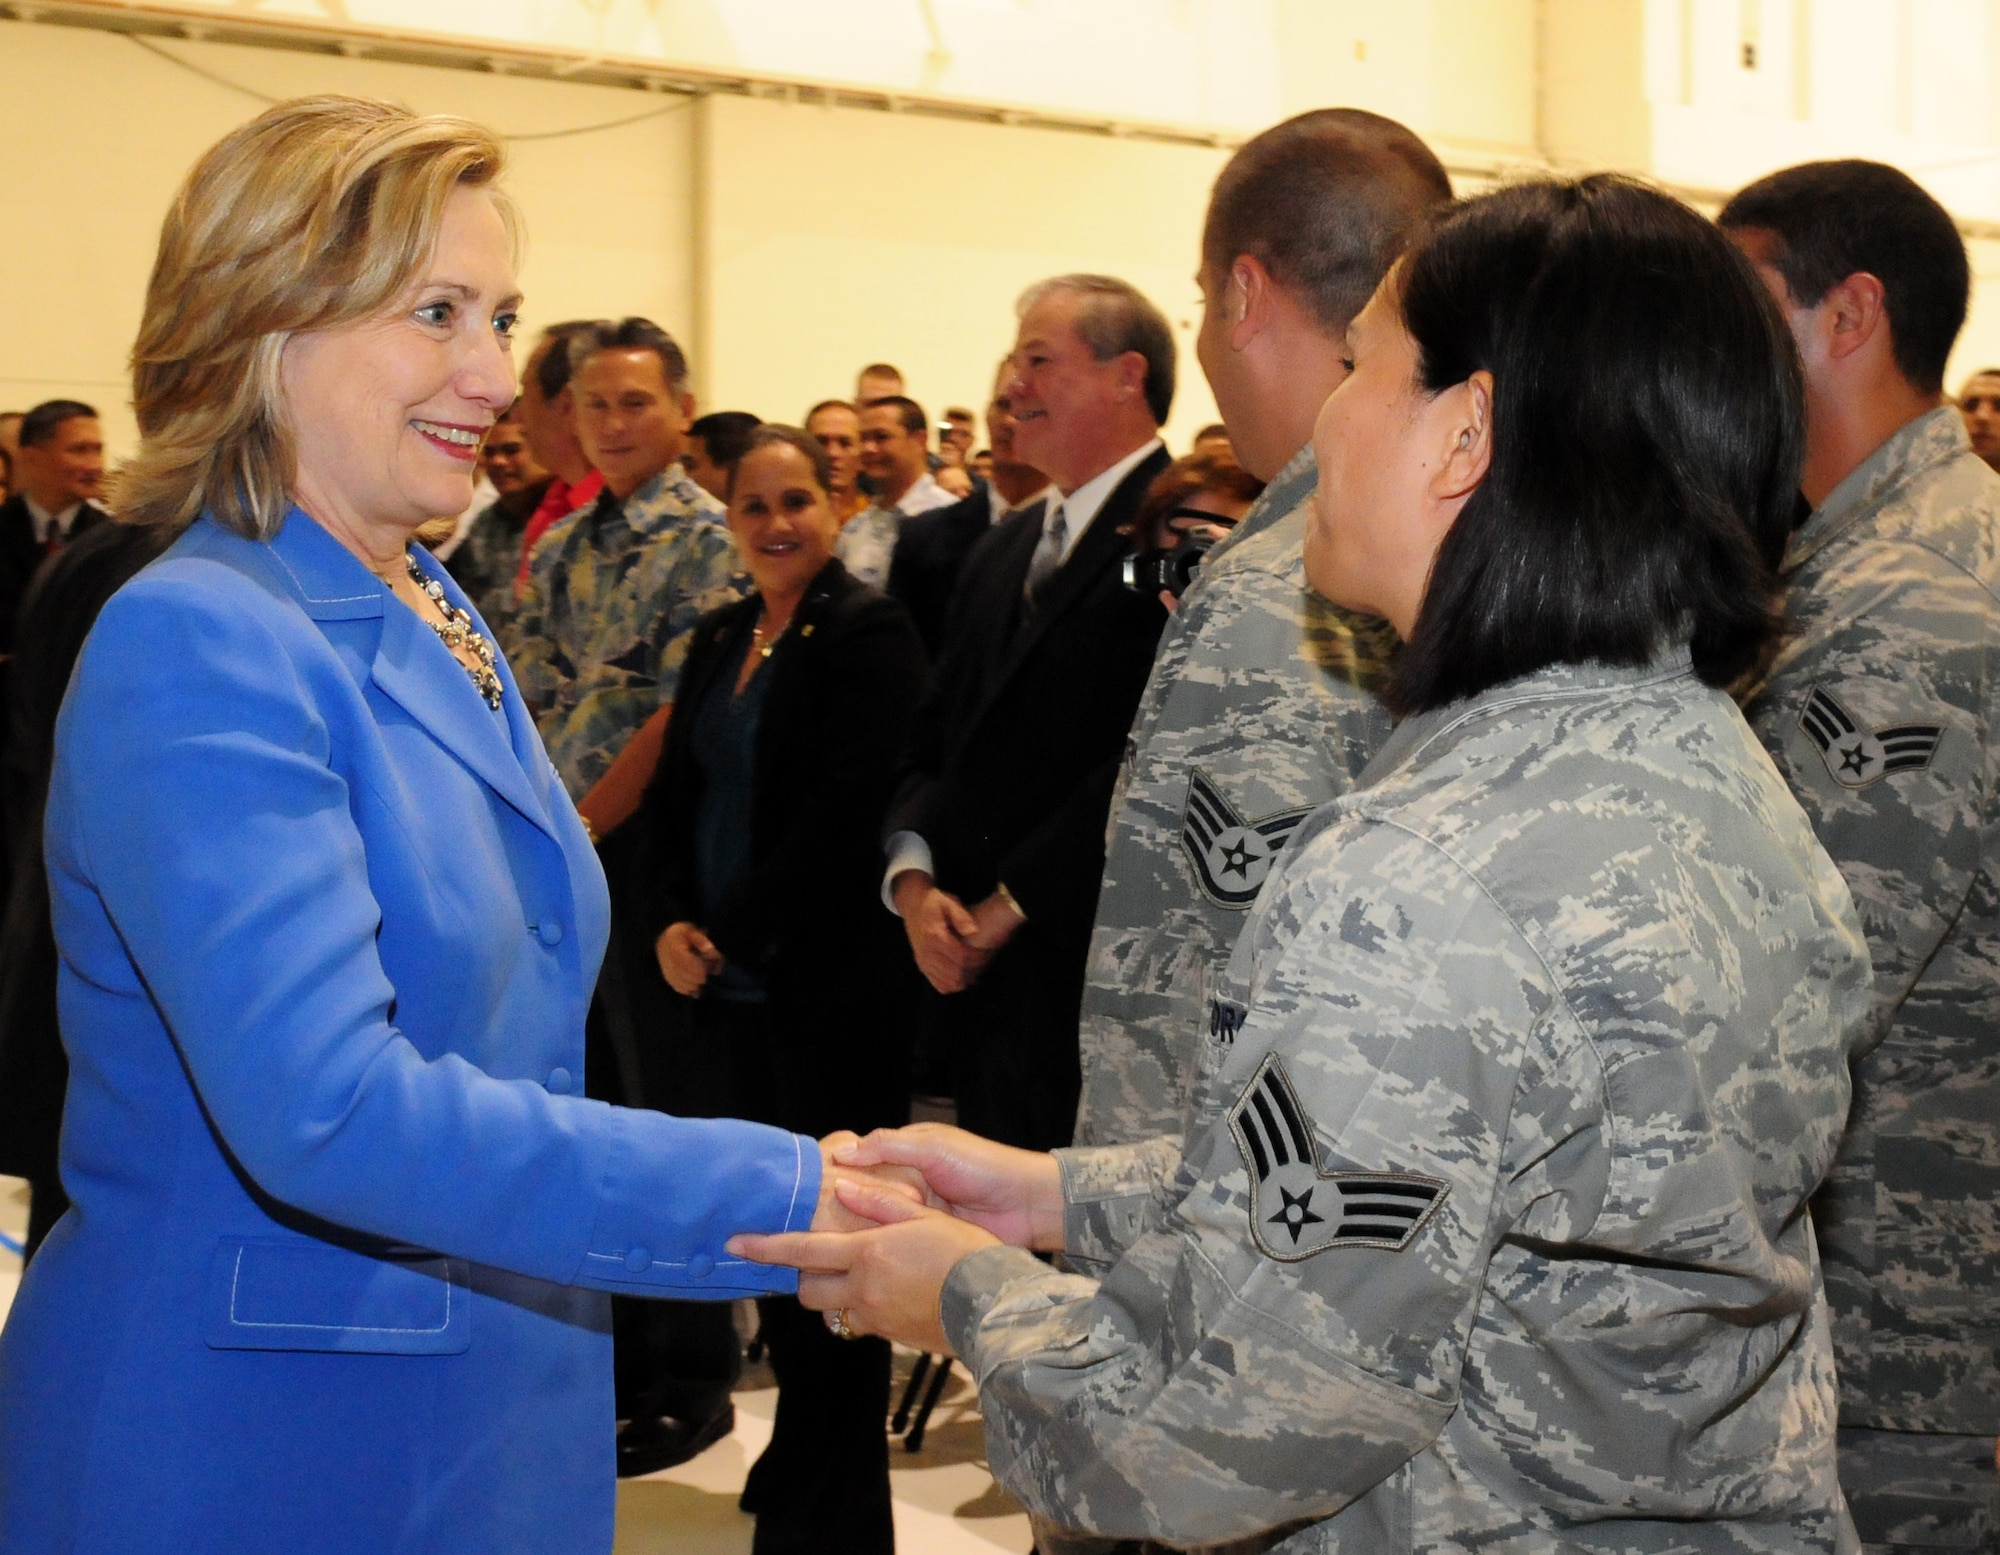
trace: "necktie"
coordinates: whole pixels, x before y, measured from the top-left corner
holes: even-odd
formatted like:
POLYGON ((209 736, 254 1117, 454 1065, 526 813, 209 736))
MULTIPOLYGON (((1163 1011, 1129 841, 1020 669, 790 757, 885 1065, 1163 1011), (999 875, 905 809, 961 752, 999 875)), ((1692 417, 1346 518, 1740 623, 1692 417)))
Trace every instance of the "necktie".
POLYGON ((1024 598, 1031 610, 1049 579, 1060 566, 1067 534, 1066 509, 1058 503, 1045 516, 1042 535, 1031 558, 1024 585, 1024 598))

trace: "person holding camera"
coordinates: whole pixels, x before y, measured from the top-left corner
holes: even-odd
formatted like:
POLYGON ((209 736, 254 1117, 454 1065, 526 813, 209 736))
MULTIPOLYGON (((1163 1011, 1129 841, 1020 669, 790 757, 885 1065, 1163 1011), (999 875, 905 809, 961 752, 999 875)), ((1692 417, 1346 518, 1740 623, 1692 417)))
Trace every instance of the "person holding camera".
POLYGON ((999 523, 973 547, 954 597, 932 697, 919 713, 910 762, 889 819, 884 899, 901 915, 917 964, 941 999, 927 1001, 925 1038, 953 1070, 961 1122, 1006 1142, 1043 1149, 1069 1142, 1077 1103, 1077 1016, 1108 808, 1128 728, 1167 614, 1154 597, 1125 588, 1121 572, 1142 498, 1169 460, 1157 433, 1172 401, 1176 355, 1171 329, 1156 307, 1125 281, 1075 274, 1041 282, 1025 293, 1006 399, 1017 419, 1016 452, 1055 483, 1048 502, 999 523))
POLYGON ((1167 610, 1174 611, 1209 551, 1220 542, 1249 514, 1266 483, 1243 469, 1228 448, 1200 449, 1174 461, 1152 484, 1133 530, 1140 545, 1124 561, 1123 575, 1127 588, 1156 593, 1167 610))

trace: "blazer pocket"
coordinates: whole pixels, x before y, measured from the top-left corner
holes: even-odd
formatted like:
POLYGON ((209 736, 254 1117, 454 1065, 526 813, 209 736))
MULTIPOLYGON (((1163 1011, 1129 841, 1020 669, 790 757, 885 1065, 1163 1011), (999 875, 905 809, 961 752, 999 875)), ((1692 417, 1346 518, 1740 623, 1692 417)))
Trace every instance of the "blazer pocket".
POLYGON ((205 1341, 212 1348, 402 1355, 446 1355, 464 1353, 470 1346, 470 1294, 465 1261, 423 1252, 368 1255, 325 1243, 285 1239, 225 1238, 218 1243, 211 1268, 205 1341))

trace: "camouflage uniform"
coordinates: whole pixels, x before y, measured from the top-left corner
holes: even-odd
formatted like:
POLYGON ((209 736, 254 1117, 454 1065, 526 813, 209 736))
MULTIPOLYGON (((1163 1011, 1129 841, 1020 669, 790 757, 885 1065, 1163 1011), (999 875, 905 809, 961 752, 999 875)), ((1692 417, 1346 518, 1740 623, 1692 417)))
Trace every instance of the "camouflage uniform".
POLYGON ((1079 1028, 1083 1086, 1075 1137, 1079 1144, 1135 1143, 1179 1128, 1197 1032, 1205 1021, 1212 980, 1225 966, 1261 883, 1287 838, 1312 811, 1344 793, 1390 733, 1392 720, 1373 694, 1395 640, 1387 625, 1343 612, 1307 587, 1302 545, 1318 471, 1309 445, 1284 467, 1233 534, 1211 551, 1167 628, 1136 718, 1111 822, 1079 1028))
POLYGON ((1832 1550, 1853 1545, 1836 1482, 1831 1327, 1805 1203, 1831 1162, 1847 1107, 1849 1058, 1869 1006, 1867 951, 1842 879, 1728 698, 1698 683, 1681 657, 1651 670, 1559 666, 1405 723, 1351 792, 1301 826, 1251 914, 1208 1021, 1182 1157, 1165 1143, 1061 1150, 1071 1257, 1103 1278, 1053 1271, 1019 1248, 988 1248, 959 1262, 942 1293, 944 1327, 978 1379, 993 1470, 1038 1515, 1112 1534, 1197 1542, 1312 1518, 1285 1551, 1832 1550))
POLYGON ((573 798, 581 798, 602 777, 627 742, 659 707, 671 702, 692 629, 702 613, 748 594, 750 585, 723 519, 723 507, 687 478, 677 462, 620 503, 608 493, 553 525, 536 544, 511 635, 510 662, 556 768, 573 798))
POLYGON ((1994 868, 2000 853, 2000 726, 1993 715, 2000 690, 2000 480, 1971 452, 1958 412, 1947 406, 1908 423, 1848 476, 1796 534, 1785 562, 1796 632, 1747 704, 1752 721, 1850 883, 1874 959, 1873 1051, 1855 1065, 1855 1107, 1834 1177, 1815 1205, 1840 1362, 1843 1475, 1864 1541, 2000 1549, 2000 1486, 1991 1469, 1992 1438, 2000 1431, 2000 883, 1994 868), (1959 1496, 1919 1461, 1924 1443, 1878 1438, 1883 1432, 1983 1438, 1928 1449, 1958 1459, 1985 1457, 1985 1472, 1959 1496))

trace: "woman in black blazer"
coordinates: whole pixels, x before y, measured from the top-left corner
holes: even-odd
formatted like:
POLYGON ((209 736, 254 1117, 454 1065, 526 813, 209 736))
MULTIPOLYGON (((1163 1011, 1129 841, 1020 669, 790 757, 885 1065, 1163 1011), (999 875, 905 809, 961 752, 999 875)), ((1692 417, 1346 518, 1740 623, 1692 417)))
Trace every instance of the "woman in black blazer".
MULTIPOLYGON (((881 905, 879 836, 909 725, 928 673, 920 638, 903 607, 850 577, 832 552, 841 525, 830 504, 828 456, 815 438, 794 428, 760 427, 730 478, 729 524, 758 592, 706 615, 695 628, 663 754, 642 812, 648 863, 642 873, 661 972, 674 991, 673 1064, 706 1113, 780 1122, 816 1136, 907 1121, 914 973, 898 923, 881 905)), ((886 1431, 890 1352, 882 1339, 840 1340, 792 1298, 761 1302, 763 1329, 782 1392, 771 1446, 752 1470, 743 1505, 758 1516, 758 1555, 795 1550, 892 1552, 886 1431)))

